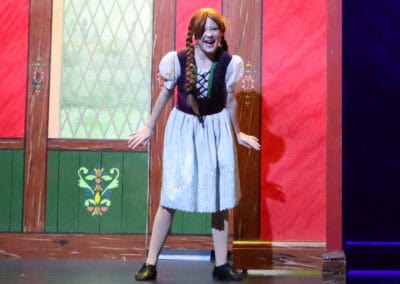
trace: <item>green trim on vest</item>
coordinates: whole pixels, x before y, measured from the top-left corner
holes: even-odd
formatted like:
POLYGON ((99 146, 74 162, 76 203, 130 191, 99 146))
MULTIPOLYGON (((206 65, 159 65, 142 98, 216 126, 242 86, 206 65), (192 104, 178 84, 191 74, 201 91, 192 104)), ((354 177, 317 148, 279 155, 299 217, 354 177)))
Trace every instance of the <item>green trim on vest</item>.
POLYGON ((211 97, 212 85, 214 76, 214 72, 217 65, 217 62, 213 62, 211 67, 210 70, 208 85, 207 93, 207 97, 209 98, 211 97))

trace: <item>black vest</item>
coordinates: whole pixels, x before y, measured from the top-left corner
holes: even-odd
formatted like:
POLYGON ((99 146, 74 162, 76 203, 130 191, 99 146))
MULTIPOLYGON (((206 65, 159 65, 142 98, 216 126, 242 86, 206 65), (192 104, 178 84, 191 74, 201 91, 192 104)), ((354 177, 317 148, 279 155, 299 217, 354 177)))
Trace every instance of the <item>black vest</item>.
MULTIPOLYGON (((226 51, 221 52, 217 52, 216 60, 217 64, 215 68, 212 80, 211 92, 208 98, 197 99, 200 115, 207 115, 214 114, 219 112, 225 107, 226 103, 226 97, 227 95, 225 77, 227 68, 232 58, 230 54, 226 51)), ((187 95, 185 91, 186 75, 185 77, 186 57, 186 50, 178 51, 178 57, 180 64, 181 70, 181 74, 177 81, 178 95, 177 108, 185 113, 194 114, 194 113, 191 107, 187 102, 187 95)))

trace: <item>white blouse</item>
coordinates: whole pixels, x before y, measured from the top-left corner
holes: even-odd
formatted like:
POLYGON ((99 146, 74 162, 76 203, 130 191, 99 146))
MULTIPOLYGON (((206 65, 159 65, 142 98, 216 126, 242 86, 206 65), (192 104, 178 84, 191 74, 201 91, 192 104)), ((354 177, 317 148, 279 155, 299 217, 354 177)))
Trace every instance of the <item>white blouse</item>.
MULTIPOLYGON (((170 51, 162 58, 159 67, 159 73, 161 77, 164 81, 164 85, 168 90, 172 90, 176 86, 178 78, 181 74, 181 70, 179 60, 176 51, 170 51)), ((244 73, 244 65, 243 61, 239 55, 233 55, 231 60, 227 68, 225 79, 227 92, 230 93, 234 91, 234 87, 241 79, 244 73)), ((201 74, 210 70, 199 70, 201 74)))

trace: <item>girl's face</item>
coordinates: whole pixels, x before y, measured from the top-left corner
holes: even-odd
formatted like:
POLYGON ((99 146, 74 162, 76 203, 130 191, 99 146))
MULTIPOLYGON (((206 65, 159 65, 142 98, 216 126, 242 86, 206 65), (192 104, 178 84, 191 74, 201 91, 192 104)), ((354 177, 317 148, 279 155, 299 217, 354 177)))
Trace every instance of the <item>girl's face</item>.
POLYGON ((205 24, 204 31, 201 37, 197 39, 197 45, 200 50, 207 55, 213 55, 216 51, 223 34, 215 21, 208 17, 205 24))

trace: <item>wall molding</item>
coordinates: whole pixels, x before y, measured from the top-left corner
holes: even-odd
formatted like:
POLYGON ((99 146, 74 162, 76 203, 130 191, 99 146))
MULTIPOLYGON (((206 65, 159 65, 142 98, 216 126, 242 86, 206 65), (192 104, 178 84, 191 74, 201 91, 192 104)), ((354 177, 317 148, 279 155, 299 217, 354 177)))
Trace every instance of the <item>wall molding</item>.
MULTIPOLYGON (((142 234, 72 234, 12 233, 0 233, 0 259, 30 259, 34 258, 45 259, 144 259, 149 238, 146 241, 146 235, 142 234)), ((181 249, 212 250, 212 236, 184 235, 168 236, 164 249, 181 249)))
POLYGON ((9 150, 22 150, 24 147, 24 139, 14 138, 16 139, 11 138, 9 139, 0 139, 0 149, 9 150))

